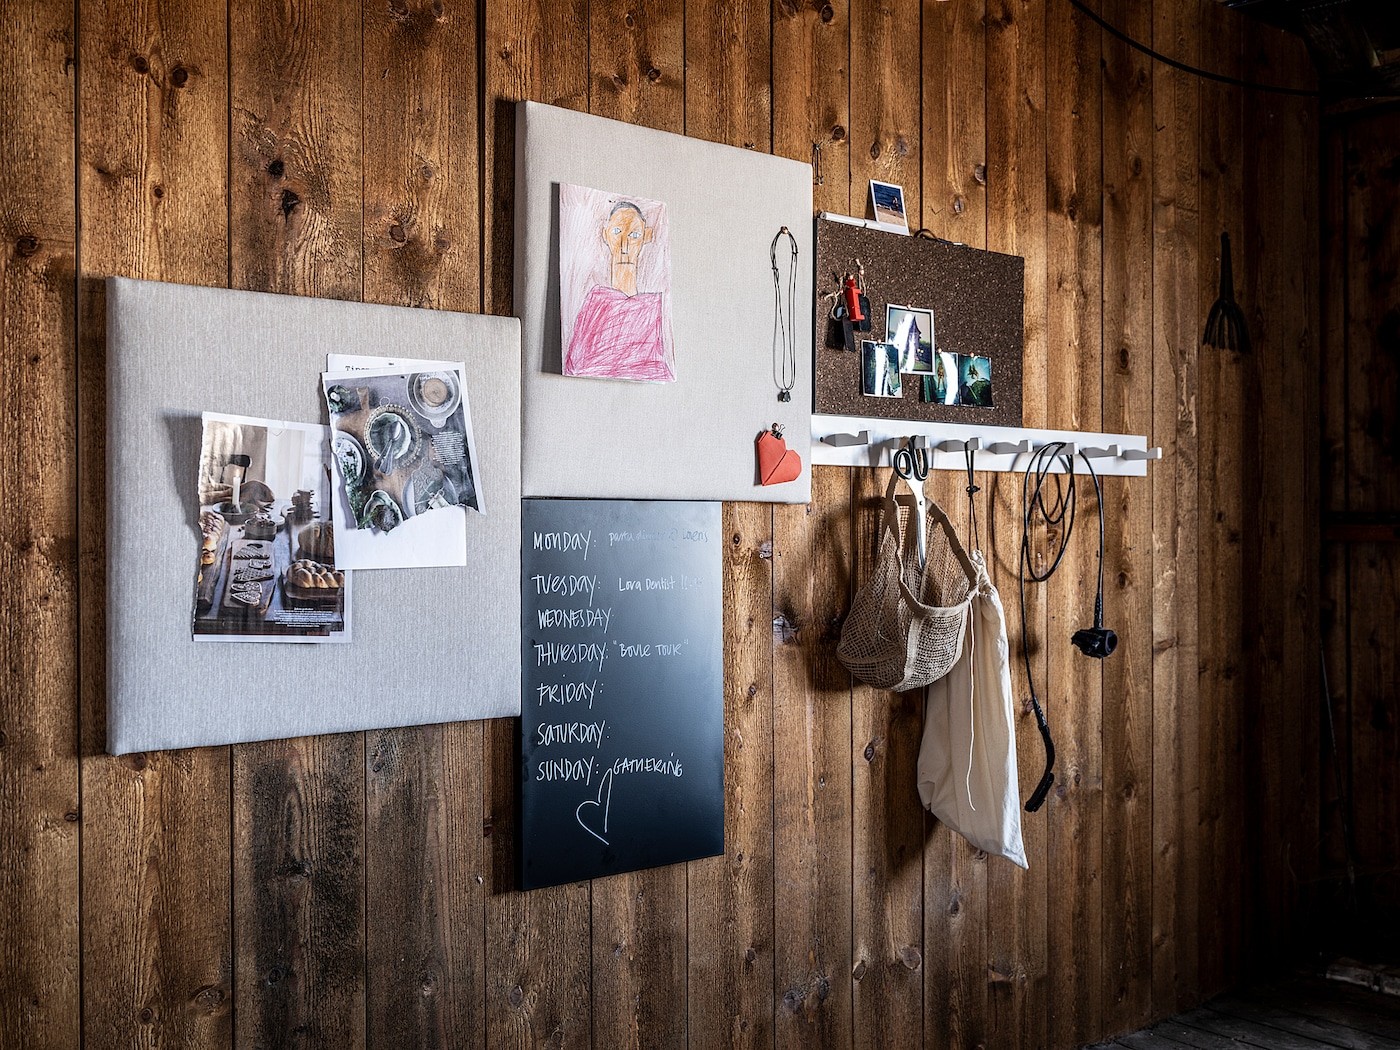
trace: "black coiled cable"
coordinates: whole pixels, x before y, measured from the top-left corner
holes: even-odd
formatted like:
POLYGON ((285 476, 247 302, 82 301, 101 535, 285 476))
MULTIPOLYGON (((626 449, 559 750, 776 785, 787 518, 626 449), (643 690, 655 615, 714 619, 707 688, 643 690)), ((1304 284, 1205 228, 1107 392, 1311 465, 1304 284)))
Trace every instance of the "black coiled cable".
MULTIPOLYGON (((1022 521, 1023 529, 1020 556, 1019 589, 1022 639, 1021 646, 1031 704, 1046 753, 1044 773, 1025 806, 1026 811, 1035 812, 1043 805, 1054 780, 1055 749, 1048 722, 1036 691, 1029 652, 1026 607, 1026 583, 1046 583, 1058 569, 1068 548, 1077 515, 1077 494, 1073 452, 1068 452, 1065 442, 1050 442, 1032 453, 1023 478, 1022 521), (1036 571, 1031 557, 1030 538, 1032 524, 1037 516, 1049 527, 1063 527, 1058 549, 1048 568, 1036 571), (1048 476, 1055 480, 1053 497, 1047 500, 1045 483, 1048 476), (1064 474, 1053 473, 1057 461, 1064 474)), ((1089 458, 1080 454, 1092 478, 1099 505, 1099 575, 1096 602, 1096 625, 1101 619, 1104 530, 1099 479, 1089 458)))

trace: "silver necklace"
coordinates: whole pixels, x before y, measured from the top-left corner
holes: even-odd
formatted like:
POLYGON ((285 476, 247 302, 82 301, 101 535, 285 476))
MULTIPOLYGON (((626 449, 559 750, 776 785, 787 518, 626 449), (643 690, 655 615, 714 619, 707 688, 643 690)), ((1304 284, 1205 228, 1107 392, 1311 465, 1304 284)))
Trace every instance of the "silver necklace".
POLYGON ((773 377, 778 390, 777 401, 786 403, 791 401, 791 392, 797 376, 795 317, 795 289, 798 249, 795 239, 787 227, 783 225, 775 236, 770 246, 770 259, 774 290, 774 322, 772 346, 773 366, 773 377), (791 246, 787 279, 787 309, 785 317, 782 302, 782 283, 776 253, 779 240, 786 236, 791 246))

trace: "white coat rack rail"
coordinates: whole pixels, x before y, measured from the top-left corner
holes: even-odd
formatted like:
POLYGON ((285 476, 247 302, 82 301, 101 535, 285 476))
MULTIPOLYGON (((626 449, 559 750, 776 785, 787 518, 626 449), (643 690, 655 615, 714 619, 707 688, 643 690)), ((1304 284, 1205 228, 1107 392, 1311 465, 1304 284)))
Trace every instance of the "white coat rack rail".
MULTIPOLYGON (((931 468, 966 471, 966 449, 975 450, 975 470, 1013 473, 1025 469, 1028 455, 1048 443, 1065 442, 1067 454, 1081 452, 1093 460, 1095 471, 1102 476, 1146 476, 1148 461, 1162 459, 1161 447, 1149 447, 1144 436, 898 420, 818 414, 812 416, 811 461, 815 465, 890 467, 894 452, 912 439, 917 447, 929 448, 931 468)), ((1089 471, 1077 454, 1073 460, 1075 472, 1087 475, 1089 471)), ((1058 456, 1052 469, 1063 470, 1058 456)))

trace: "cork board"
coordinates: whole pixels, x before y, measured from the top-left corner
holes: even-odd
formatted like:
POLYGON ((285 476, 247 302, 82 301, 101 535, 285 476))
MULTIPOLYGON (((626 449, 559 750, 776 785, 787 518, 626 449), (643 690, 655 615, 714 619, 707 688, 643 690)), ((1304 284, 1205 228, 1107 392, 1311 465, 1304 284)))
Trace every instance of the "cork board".
POLYGON ((1024 259, 930 239, 906 236, 818 218, 817 232, 814 376, 814 411, 824 414, 1007 426, 1022 425, 1022 362, 1024 331, 1024 259), (901 398, 862 395, 860 354, 843 349, 840 326, 829 317, 834 295, 839 293, 843 274, 855 271, 857 258, 864 265, 866 290, 871 306, 872 331, 857 335, 857 339, 884 340, 887 304, 933 309, 937 351, 990 357, 992 364, 993 407, 929 404, 922 402, 922 384, 916 376, 906 375, 901 398))

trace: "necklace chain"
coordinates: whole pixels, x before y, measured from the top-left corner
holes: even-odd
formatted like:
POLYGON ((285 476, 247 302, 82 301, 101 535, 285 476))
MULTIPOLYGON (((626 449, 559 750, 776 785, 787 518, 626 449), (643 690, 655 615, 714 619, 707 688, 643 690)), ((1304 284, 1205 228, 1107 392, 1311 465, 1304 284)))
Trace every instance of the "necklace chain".
POLYGON ((770 244, 770 259, 774 291, 774 322, 772 346, 773 366, 773 377, 778 390, 778 401, 789 402, 797 376, 795 313, 795 295, 798 249, 795 239, 787 226, 782 226, 770 244), (782 282, 776 253, 779 242, 785 236, 791 245, 787 280, 787 309, 784 315, 782 300, 782 282))

